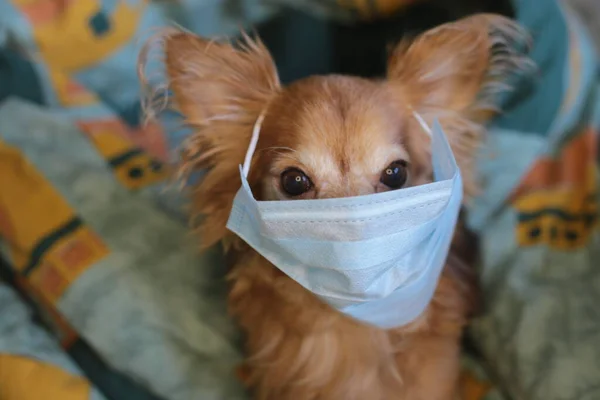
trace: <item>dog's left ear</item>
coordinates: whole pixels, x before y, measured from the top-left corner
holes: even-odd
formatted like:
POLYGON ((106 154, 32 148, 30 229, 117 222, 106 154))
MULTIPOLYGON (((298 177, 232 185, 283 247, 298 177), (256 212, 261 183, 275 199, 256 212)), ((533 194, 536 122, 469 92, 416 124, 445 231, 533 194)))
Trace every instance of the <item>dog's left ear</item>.
MULTIPOLYGON (((417 112, 430 124, 435 117, 439 119, 447 135, 461 169, 467 196, 477 192, 472 163, 480 142, 484 123, 496 113, 497 94, 506 87, 506 77, 530 64, 522 53, 526 48, 527 35, 514 21, 498 15, 480 14, 451 23, 445 24, 426 32, 411 42, 400 43, 393 51, 388 61, 388 80, 402 107, 407 107, 417 112)), ((430 156, 426 135, 408 136, 407 144, 417 162, 428 167, 421 172, 422 176, 430 175, 430 156)), ((413 132, 422 132, 414 120, 410 123, 417 126, 413 132)))
POLYGON ((471 109, 480 101, 486 90, 498 89, 502 80, 521 66, 523 59, 520 55, 518 45, 526 36, 515 22, 499 15, 479 14, 451 23, 445 24, 424 33, 411 42, 402 42, 392 52, 388 62, 388 79, 401 90, 404 97, 417 111, 426 113, 428 108, 459 112, 471 109))

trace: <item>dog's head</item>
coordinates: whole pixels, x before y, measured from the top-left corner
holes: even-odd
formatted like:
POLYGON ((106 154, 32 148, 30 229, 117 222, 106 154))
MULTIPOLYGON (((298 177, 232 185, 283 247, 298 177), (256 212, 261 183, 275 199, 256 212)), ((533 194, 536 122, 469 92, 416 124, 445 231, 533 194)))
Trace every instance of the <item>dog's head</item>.
POLYGON ((257 150, 251 164, 249 180, 256 198, 262 200, 330 198, 360 195, 397 189, 430 181, 432 173, 428 136, 412 115, 414 110, 430 123, 437 117, 445 130, 462 171, 467 195, 475 192, 472 163, 482 130, 482 125, 495 111, 492 101, 501 81, 520 61, 514 43, 523 36, 513 22, 500 16, 479 15, 433 29, 412 41, 399 44, 390 55, 387 79, 377 81, 345 76, 317 76, 298 81, 286 87, 280 85, 273 59, 262 44, 247 37, 236 45, 212 42, 181 31, 164 36, 165 63, 174 105, 194 131, 185 148, 182 170, 204 168, 208 171, 195 194, 193 211, 203 215, 201 230, 204 245, 208 246, 225 237, 227 220, 235 194, 241 185, 238 166, 242 163, 257 119, 264 113, 257 150))

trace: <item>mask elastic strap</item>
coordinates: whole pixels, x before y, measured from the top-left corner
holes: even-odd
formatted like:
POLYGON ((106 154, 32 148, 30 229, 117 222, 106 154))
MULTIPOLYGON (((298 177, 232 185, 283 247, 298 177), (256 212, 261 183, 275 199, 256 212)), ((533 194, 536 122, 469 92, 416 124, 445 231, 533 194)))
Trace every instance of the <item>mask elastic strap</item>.
POLYGON ((431 129, 419 113, 417 113, 411 106, 410 109, 411 110, 414 117, 421 126, 426 133, 431 137, 432 137, 432 131, 431 129))
POLYGON ((254 155, 257 145, 260 134, 260 130, 267 110, 265 107, 257 119, 254 125, 251 138, 248 149, 246 153, 242 169, 243 175, 247 178, 253 155, 254 155))

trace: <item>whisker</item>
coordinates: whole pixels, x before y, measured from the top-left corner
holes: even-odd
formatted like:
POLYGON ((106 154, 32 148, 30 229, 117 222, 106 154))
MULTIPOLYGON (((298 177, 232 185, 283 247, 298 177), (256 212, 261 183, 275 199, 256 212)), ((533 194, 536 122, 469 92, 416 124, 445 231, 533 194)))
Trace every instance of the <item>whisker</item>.
POLYGON ((262 151, 281 150, 286 150, 292 152, 297 153, 297 150, 293 149, 289 147, 277 146, 272 146, 274 147, 270 147, 263 149, 260 150, 262 151))
POLYGON ((294 155, 294 153, 298 153, 298 151, 289 147, 277 146, 272 146, 274 147, 270 147, 262 149, 258 152, 264 152, 266 151, 274 153, 274 154, 288 157, 299 163, 301 163, 301 161, 298 157, 294 155))

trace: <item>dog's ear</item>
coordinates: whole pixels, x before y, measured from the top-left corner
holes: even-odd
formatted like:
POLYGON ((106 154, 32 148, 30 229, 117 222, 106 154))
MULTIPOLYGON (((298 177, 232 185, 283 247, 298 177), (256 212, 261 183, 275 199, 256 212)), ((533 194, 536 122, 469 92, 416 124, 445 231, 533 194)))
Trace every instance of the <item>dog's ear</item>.
MULTIPOLYGON (((480 14, 451 23, 445 24, 428 31, 411 41, 402 42, 392 51, 388 63, 388 81, 403 104, 420 114, 429 123, 438 118, 447 134, 463 174, 466 195, 474 194, 476 186, 473 177, 472 164, 484 125, 497 111, 498 93, 507 88, 507 78, 513 73, 527 67, 529 63, 523 53, 527 46, 527 35, 514 21, 498 15, 480 14)), ((408 140, 413 153, 429 165, 429 151, 426 137, 419 135, 408 140)))
POLYGON ((522 67, 524 60, 519 53, 523 49, 518 45, 524 41, 525 33, 514 21, 498 15, 480 14, 442 25, 426 32, 412 41, 401 42, 391 53, 388 63, 388 77, 391 82, 400 86, 405 97, 417 111, 427 112, 428 109, 433 109, 460 112, 473 109, 476 104, 482 107, 481 100, 504 87, 502 82, 509 74, 522 67))
POLYGON ((268 51, 261 42, 244 35, 242 40, 235 45, 210 41, 188 33, 181 32, 167 36, 164 45, 166 59, 165 61, 169 84, 176 106, 185 117, 189 126, 205 127, 218 120, 233 120, 239 122, 247 122, 256 118, 268 100, 279 89, 280 84, 274 63, 268 51))
MULTIPOLYGON (((207 171, 198 187, 194 188, 192 203, 192 218, 200 217, 201 223, 198 227, 203 246, 209 246, 226 237, 226 222, 236 193, 241 185, 238 166, 242 163, 251 138, 253 126, 262 111, 281 87, 274 63, 266 47, 258 40, 253 40, 245 34, 239 44, 221 43, 204 39, 189 33, 179 32, 170 32, 161 38, 169 90, 170 102, 176 110, 183 115, 185 122, 193 131, 183 146, 179 172, 185 177, 189 171, 201 169, 207 171)), ((256 173, 251 173, 249 180, 252 186, 257 179, 256 173)))

